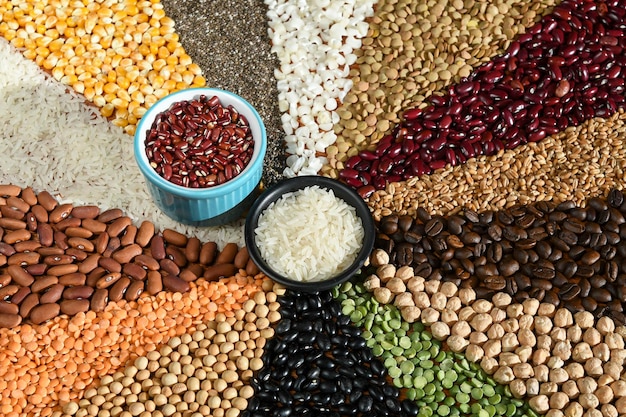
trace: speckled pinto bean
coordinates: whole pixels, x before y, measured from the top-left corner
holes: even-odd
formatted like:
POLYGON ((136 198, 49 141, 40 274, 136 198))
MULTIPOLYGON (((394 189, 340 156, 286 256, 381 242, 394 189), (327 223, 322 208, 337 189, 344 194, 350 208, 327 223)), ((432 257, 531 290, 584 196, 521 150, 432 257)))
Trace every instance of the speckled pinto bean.
POLYGON ((623 76, 625 62, 623 58, 625 10, 619 2, 597 4, 583 1, 564 1, 511 43, 505 53, 480 66, 457 84, 449 87, 446 95, 431 95, 429 106, 423 109, 417 107, 404 112, 403 120, 391 133, 381 139, 374 151, 363 150, 347 160, 339 175, 347 183, 360 190, 364 197, 390 183, 428 174, 447 165, 456 166, 481 155, 489 155, 524 144, 538 141, 595 117, 607 117, 624 107, 626 86, 623 76))
POLYGON ((250 162, 254 148, 254 142, 248 122, 233 106, 223 107, 216 95, 212 97, 202 96, 198 99, 176 102, 167 110, 158 115, 145 137, 146 154, 151 165, 160 176, 177 185, 194 188, 205 188, 221 184, 237 176, 250 162))

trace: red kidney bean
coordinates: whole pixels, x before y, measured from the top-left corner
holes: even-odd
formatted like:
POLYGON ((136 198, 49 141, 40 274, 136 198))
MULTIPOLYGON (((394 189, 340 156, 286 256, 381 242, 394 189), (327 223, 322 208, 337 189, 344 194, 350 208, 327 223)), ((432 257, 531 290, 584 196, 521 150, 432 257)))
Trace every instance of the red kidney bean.
POLYGON ((349 159, 339 175, 342 180, 365 195, 372 192, 370 187, 380 189, 399 178, 407 179, 412 176, 427 174, 448 164, 453 165, 481 155, 490 155, 502 149, 512 149, 520 145, 541 140, 570 126, 576 126, 592 117, 607 117, 625 106, 623 68, 626 63, 621 57, 626 43, 626 33, 623 23, 624 9, 616 3, 602 4, 606 9, 604 13, 584 2, 571 3, 565 2, 555 7, 552 12, 513 41, 505 53, 476 69, 465 79, 448 89, 448 94, 430 97, 430 105, 423 109, 416 108, 404 110, 402 122, 380 141, 374 151, 363 151, 349 159), (472 146, 464 144, 467 138, 472 146))
POLYGON ((107 303, 109 298, 107 289, 97 289, 94 293, 91 298, 90 305, 91 310, 95 312, 99 312, 103 311, 107 303))
POLYGON ((21 324, 22 320, 21 316, 17 314, 14 314, 0 313, 0 328, 12 328, 16 327, 21 324))
POLYGON ((60 305, 56 303, 44 303, 46 304, 41 304, 33 308, 30 312, 30 319, 34 324, 38 325, 43 323, 59 315, 60 311, 60 305))
POLYGON ((66 287, 61 284, 55 284, 47 290, 44 294, 40 295, 39 300, 42 304, 49 303, 54 303, 61 299, 62 294, 66 287))
POLYGON ((127 290, 131 283, 131 281, 128 277, 122 276, 109 290, 109 300, 116 302, 121 300, 124 296, 127 290))
POLYGON ((162 285, 169 290, 175 292, 179 292, 184 293, 189 291, 190 287, 189 283, 183 280, 177 276, 173 275, 165 274, 167 275, 162 276, 162 285))
POLYGON ((153 271, 148 271, 147 276, 146 285, 146 289, 150 295, 154 295, 162 291, 163 287, 163 283, 161 274, 157 271, 151 270, 153 271))
POLYGON ((193 188, 204 188, 223 183, 237 176, 250 161, 255 147, 248 121, 231 106, 223 107, 216 96, 210 97, 202 96, 198 99, 175 103, 168 109, 157 116, 146 136, 145 143, 147 156, 157 173, 167 180, 175 184, 193 188))

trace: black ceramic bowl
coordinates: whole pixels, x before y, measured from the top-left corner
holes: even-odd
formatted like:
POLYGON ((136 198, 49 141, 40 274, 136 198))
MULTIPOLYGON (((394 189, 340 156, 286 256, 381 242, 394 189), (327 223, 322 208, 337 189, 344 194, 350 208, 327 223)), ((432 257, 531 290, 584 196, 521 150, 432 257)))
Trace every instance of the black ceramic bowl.
POLYGON ((336 180, 320 176, 300 176, 281 181, 262 193, 252 205, 246 217, 245 230, 245 243, 251 258, 261 271, 271 279, 282 284, 286 287, 294 290, 306 292, 316 292, 329 289, 350 279, 364 264, 373 250, 375 235, 375 225, 368 206, 358 194, 350 187, 336 180), (261 213, 273 202, 279 199, 283 194, 300 190, 315 185, 327 190, 332 190, 335 196, 343 200, 349 205, 355 208, 357 216, 361 219, 364 231, 363 243, 353 263, 339 274, 328 279, 312 282, 306 282, 295 280, 277 273, 262 257, 255 241, 255 230, 258 225, 258 219, 261 213))

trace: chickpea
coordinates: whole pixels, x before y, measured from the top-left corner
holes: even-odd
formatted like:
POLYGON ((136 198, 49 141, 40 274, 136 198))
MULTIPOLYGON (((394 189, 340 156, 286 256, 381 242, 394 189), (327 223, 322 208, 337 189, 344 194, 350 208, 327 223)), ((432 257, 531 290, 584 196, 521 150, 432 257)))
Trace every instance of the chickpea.
POLYGON ((507 315, 509 318, 518 319, 524 314, 523 310, 523 306, 520 304, 512 304, 507 307, 506 312, 507 310, 507 315))
POLYGON ((548 382, 549 378, 549 368, 545 365, 538 365, 534 367, 534 371, 535 377, 538 381, 543 382, 548 382))
POLYGON ((577 324, 576 324, 574 325, 573 325, 567 329, 567 338, 570 342, 574 343, 578 343, 582 338, 582 331, 581 327, 577 324))
POLYGON ((532 298, 528 298, 530 299, 525 300, 522 304, 524 310, 524 314, 528 315, 533 316, 537 315, 540 303, 537 299, 532 298))
POLYGON ((421 317, 422 322, 426 325, 429 326, 438 321, 439 319, 440 313, 436 309, 429 307, 422 310, 421 317))
POLYGON ((537 313, 539 316, 543 316, 551 318, 553 317, 556 311, 556 307, 553 304, 549 303, 541 303, 539 306, 537 313))
POLYGON ((534 325, 534 317, 531 315, 525 314, 518 318, 518 320, 519 328, 523 328, 532 329, 534 325))
POLYGON ((609 386, 600 386, 595 392, 595 394, 601 404, 608 404, 612 402, 614 397, 614 394, 612 390, 609 386))
POLYGON ((561 384, 568 380, 569 376, 565 370, 561 368, 554 368, 556 369, 551 369, 549 372, 549 380, 554 383, 561 384))
POLYGON ((566 394, 570 399, 573 399, 577 397, 580 393, 577 384, 575 380, 568 380, 563 384, 561 388, 562 392, 566 394))
POLYGON ((415 306, 419 307, 420 309, 424 309, 430 307, 430 299, 427 293, 422 291, 418 292, 413 292, 413 298, 415 306))
POLYGON ((394 305, 400 308, 402 307, 409 306, 414 306, 413 295, 409 292, 406 292, 396 295, 394 302, 394 305))
POLYGON ((548 396, 544 395, 538 395, 533 397, 529 400, 529 404, 532 409, 536 412, 541 414, 545 413, 550 409, 549 400, 548 396))
POLYGON ((469 340, 471 344, 480 345, 481 345, 490 339, 485 333, 479 332, 472 332, 469 336, 469 340))
POLYGON ((405 306, 400 308, 401 315, 403 319, 409 323, 413 323, 417 321, 420 317, 421 315, 421 311, 418 307, 414 306, 405 306))
POLYGON ((584 411, 582 406, 577 402, 571 402, 565 409, 564 413, 566 417, 582 417, 584 411))
POLYGON ((406 292, 406 287, 402 279, 396 277, 392 277, 387 281, 386 286, 391 292, 395 295, 406 292))
POLYGON ((450 329, 448 325, 446 323, 442 322, 436 322, 432 324, 430 329, 432 334, 434 338, 441 341, 445 340, 449 335, 450 337, 450 329))
POLYGON ((498 292, 500 293, 496 293, 492 298, 493 305, 499 308, 503 307, 507 307, 511 304, 512 300, 512 298, 509 294, 502 292, 498 292))
POLYGON ((409 279, 406 285, 410 292, 415 293, 424 291, 424 284, 425 280, 424 278, 419 276, 412 277, 414 278, 409 279))
POLYGON ((469 344, 466 349, 464 354, 466 358, 472 362, 477 362, 483 358, 484 356, 484 352, 483 348, 475 344, 469 344))
POLYGON ((508 352, 513 351, 519 346, 519 342, 516 333, 508 333, 503 336, 502 341, 502 350, 508 352))
POLYGON ((451 332, 452 330, 452 334, 459 336, 464 338, 469 336, 471 334, 472 330, 469 324, 465 321, 457 321, 452 327, 451 332))
POLYGON ((584 375, 584 369, 583 367, 580 363, 574 362, 567 364, 564 369, 565 369, 569 376, 569 379, 576 380, 583 377, 584 375))
POLYGON ((550 332, 550 337, 555 341, 565 341, 567 338, 567 333, 565 329, 557 327, 554 327, 550 332))
POLYGON ((546 364, 550 357, 550 353, 548 350, 544 349, 538 349, 536 350, 535 350, 532 356, 532 363, 536 365, 545 364, 546 364))
POLYGON ((454 310, 450 310, 447 306, 443 309, 441 313, 441 320, 449 326, 455 324, 458 320, 458 316, 454 310))
POLYGON ((456 313, 462 308, 462 303, 461 299, 457 296, 454 296, 449 298, 446 305, 446 309, 447 309, 456 313))
POLYGON ((431 307, 439 311, 442 311, 445 307, 447 303, 447 298, 443 293, 439 292, 438 292, 431 295, 430 302, 431 307))
POLYGON ((582 311, 574 314, 574 319, 576 324, 582 329, 586 329, 592 327, 593 327, 595 321, 594 318, 593 314, 587 311, 582 311))
POLYGON ((574 323, 574 320, 571 312, 564 308, 560 308, 555 312, 554 319, 554 325, 558 327, 566 328, 570 326, 574 323))
POLYGON ((520 345, 525 346, 534 347, 536 344, 537 340, 535 334, 529 329, 520 329, 518 333, 518 340, 520 344, 520 345))
POLYGON ((566 340, 567 341, 561 341, 557 342, 552 350, 552 355, 557 356, 564 361, 569 360, 572 355, 572 351, 570 341, 566 340))
POLYGON ((600 332, 595 328, 593 327, 589 327, 591 328, 586 329, 584 333, 583 334, 583 341, 587 343, 591 346, 594 346, 598 344, 602 341, 602 336, 600 332))
POLYGON ((597 388, 597 384, 596 380, 590 377, 583 377, 577 381, 577 385, 581 394, 589 394, 594 392, 597 388))
POLYGON ((554 392, 550 397, 550 408, 555 409, 562 410, 568 404, 570 400, 569 398, 565 393, 561 392, 554 392))
POLYGON ((506 311, 496 307, 495 307, 491 310, 490 315, 494 323, 499 323, 507 319, 506 311))
MULTIPOLYGON (((363 284, 365 288, 369 291, 372 291, 376 289, 381 287, 381 281, 379 277, 373 274, 371 274, 365 279, 363 284)), ((247 300, 250 301, 254 301, 252 300, 247 300)))
POLYGON ((379 266, 376 270, 376 274, 383 283, 385 283, 395 276, 396 272, 396 267, 392 264, 386 264, 379 266))
POLYGON ((490 301, 482 299, 475 301, 472 305, 473 308, 475 312, 480 313, 489 313, 493 307, 493 305, 490 301))
POLYGON ((584 362, 589 359, 593 357, 593 353, 588 343, 584 342, 579 342, 572 350, 572 359, 578 362, 584 362))
POLYGON ((491 375, 497 370, 499 366, 498 361, 494 358, 492 358, 485 356, 481 359, 480 365, 483 370, 489 375, 491 375))
POLYGON ((472 306, 466 306, 468 307, 464 307, 457 313, 459 317, 459 320, 466 321, 468 321, 472 319, 476 313, 476 312, 472 306))
POLYGON ((484 353, 487 358, 494 358, 499 355, 502 351, 502 348, 501 341, 496 339, 497 340, 488 340, 483 346, 484 353))
POLYGON ((618 333, 608 333, 605 337, 605 342, 609 347, 611 350, 616 349, 624 349, 625 345, 623 337, 618 333))
POLYGON ((595 372, 600 372, 600 375, 604 374, 616 380, 620 379, 623 371, 623 365, 613 361, 608 362, 601 366, 602 362, 597 358, 593 358, 598 361, 595 365, 595 372), (598 370, 598 365, 602 369, 598 370))
POLYGON ((530 396, 538 395, 540 390, 540 385, 539 381, 535 378, 534 377, 527 380, 526 381, 526 387, 527 395, 530 396))
POLYGON ((508 366, 500 366, 495 372, 493 375, 494 380, 499 383, 502 384, 507 384, 514 380, 515 376, 512 369, 508 366))
POLYGON ((372 266, 377 267, 388 264, 390 259, 388 253, 382 249, 375 249, 372 253, 370 257, 370 262, 372 266))
POLYGON ((595 394, 589 393, 582 393, 579 397, 578 401, 583 408, 588 409, 595 409, 599 406, 599 402, 598 399, 595 394))
POLYGON ((500 323, 496 323, 491 326, 490 326, 488 332, 487 330, 487 335, 489 339, 500 339, 507 333, 504 328, 500 323))
POLYGON ((395 276, 395 277, 400 279, 405 283, 414 276, 414 271, 412 267, 410 266, 406 266, 406 265, 397 269, 395 276))
POLYGON ((552 329, 553 325, 552 321, 549 317, 537 316, 534 321, 535 327, 535 333, 540 335, 543 334, 548 334, 552 329))
POLYGON ((447 343, 450 349, 454 352, 459 353, 463 351, 469 344, 469 342, 464 338, 458 335, 453 334, 447 339, 447 343))
POLYGON ((518 319, 514 318, 510 318, 506 320, 505 320, 500 323, 505 332, 513 333, 518 331, 520 328, 518 319))
POLYGON ((513 372, 516 378, 523 379, 527 379, 534 376, 534 371, 532 365, 528 363, 521 363, 513 366, 513 372))
POLYGON ((458 287, 453 283, 451 282, 445 282, 441 284, 440 292, 448 298, 452 297, 456 295, 458 291, 458 287))
POLYGON ((526 386, 525 382, 519 379, 514 379, 509 385, 510 390, 513 396, 518 399, 523 398, 526 394, 526 386))
POLYGON ((469 305, 476 300, 476 294, 473 288, 461 288, 458 292, 458 296, 461 301, 462 305, 469 305))
POLYGON ((519 346, 515 351, 515 352, 523 363, 529 362, 531 358, 533 353, 533 349, 531 347, 525 346, 519 346))
POLYGON ((377 301, 381 304, 386 305, 384 304, 389 304, 393 299, 393 294, 388 288, 384 287, 379 287, 381 288, 376 288, 374 291, 374 295, 377 301))
POLYGON ((617 409, 614 405, 610 404, 603 404, 600 410, 603 416, 606 417, 618 417, 619 415, 617 409))
POLYGON ((474 316, 470 322, 471 327, 472 327, 477 331, 483 332, 487 330, 491 325, 493 321, 492 317, 486 313, 479 313, 474 316))
POLYGON ((599 318, 596 324, 596 329, 603 335, 604 335, 615 332, 615 323, 610 317, 604 316, 600 318, 599 318))
POLYGON ((430 280, 425 282, 424 287, 425 285, 425 291, 429 294, 431 295, 439 291, 440 285, 441 285, 441 281, 435 280, 430 280))

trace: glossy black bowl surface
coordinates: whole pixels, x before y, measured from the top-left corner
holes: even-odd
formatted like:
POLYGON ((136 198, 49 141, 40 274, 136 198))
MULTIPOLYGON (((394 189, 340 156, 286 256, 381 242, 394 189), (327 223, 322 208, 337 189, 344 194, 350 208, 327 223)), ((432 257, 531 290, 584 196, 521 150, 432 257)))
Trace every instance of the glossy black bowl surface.
POLYGON ((280 181, 265 191, 264 190, 252 205, 247 215, 245 225, 245 243, 251 258, 261 271, 271 279, 282 284, 286 287, 294 290, 306 292, 316 292, 329 289, 350 279, 361 269, 373 250, 375 235, 375 228, 374 221, 368 206, 355 190, 343 183, 326 177, 318 176, 300 176, 280 181), (327 190, 332 190, 335 196, 342 199, 348 204, 355 208, 357 216, 361 219, 364 230, 363 244, 354 262, 346 269, 336 276, 324 280, 312 282, 304 282, 295 280, 277 273, 262 257, 255 241, 255 232, 260 214, 273 202, 278 200, 284 194, 315 185, 327 190))

